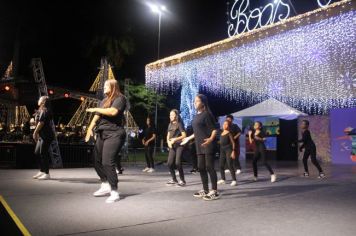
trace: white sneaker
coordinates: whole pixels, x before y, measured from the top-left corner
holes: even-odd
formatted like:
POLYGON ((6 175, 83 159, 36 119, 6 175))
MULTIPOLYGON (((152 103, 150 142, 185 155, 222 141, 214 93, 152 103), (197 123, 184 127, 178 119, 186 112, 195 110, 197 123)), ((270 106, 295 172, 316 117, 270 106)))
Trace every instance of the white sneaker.
POLYGON ((149 173, 155 172, 156 171, 152 168, 148 168, 150 169, 146 172, 149 173))
POLYGON ((277 178, 276 174, 272 174, 274 175, 271 175, 271 181, 272 183, 276 182, 277 178))
POLYGON ((229 169, 225 169, 225 173, 229 173, 231 171, 229 169))
POLYGON ((166 184, 166 186, 176 186, 174 185, 178 184, 178 182, 173 180, 169 180, 166 184))
POLYGON ((215 190, 211 190, 207 195, 203 197, 203 200, 208 201, 210 201, 219 199, 221 195, 215 190))
POLYGON ((236 175, 242 174, 241 173, 241 169, 237 169, 236 171, 236 175))
POLYGON ((186 182, 185 181, 181 181, 181 179, 177 185, 176 183, 176 187, 182 187, 186 186, 186 182))
POLYGON ((45 173, 36 179, 41 180, 49 180, 50 179, 50 175, 49 174, 45 174, 45 173))
POLYGON ((45 174, 46 173, 39 171, 35 176, 34 174, 33 179, 36 179, 45 174))
POLYGON ((115 190, 114 190, 110 192, 110 197, 106 199, 106 203, 113 203, 120 200, 119 192, 115 190))
POLYGON ((110 183, 105 182, 104 181, 101 185, 100 189, 93 193, 94 196, 97 197, 106 196, 110 194, 111 188, 109 184, 110 183))
POLYGON ((318 178, 321 179, 326 178, 326 175, 322 172, 320 173, 319 174, 318 178))
POLYGON ((150 168, 147 167, 143 169, 142 172, 147 172, 150 168))
POLYGON ((218 181, 217 184, 222 185, 226 183, 224 179, 223 181, 222 179, 218 181))
POLYGON ((237 181, 232 181, 230 185, 233 186, 237 186, 237 181))
POLYGON ((257 182, 258 181, 258 177, 254 176, 253 179, 254 182, 257 182))
POLYGON ((192 195, 197 198, 202 198, 206 196, 207 196, 208 192, 203 191, 205 190, 201 190, 197 192, 192 195))

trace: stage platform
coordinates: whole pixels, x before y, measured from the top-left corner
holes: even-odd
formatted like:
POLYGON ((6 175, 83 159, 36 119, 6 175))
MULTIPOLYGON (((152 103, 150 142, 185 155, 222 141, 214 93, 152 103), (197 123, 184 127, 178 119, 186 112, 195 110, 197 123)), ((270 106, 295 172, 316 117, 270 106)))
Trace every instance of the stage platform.
MULTIPOLYGON (((186 236, 247 235, 321 235, 356 235, 356 167, 348 166, 324 165, 328 178, 322 180, 317 179, 314 167, 310 166, 312 176, 308 178, 299 177, 303 172, 301 164, 278 163, 275 168, 279 181, 271 184, 265 168, 260 166, 261 175, 259 182, 252 182, 252 171, 249 165, 238 178, 239 186, 233 188, 229 185, 219 186, 223 197, 216 201, 208 202, 192 197, 192 193, 201 189, 200 176, 186 173, 187 187, 181 188, 164 186, 169 177, 166 166, 159 166, 154 174, 145 174, 141 172, 141 166, 127 167, 124 175, 120 175, 119 189, 122 200, 113 204, 105 204, 105 198, 96 198, 91 195, 99 187, 99 181, 93 169, 89 168, 77 169, 59 169, 51 171, 52 180, 40 181, 31 179, 37 170, 0 170, 0 193, 29 232, 33 235, 96 235, 169 236, 182 235, 186 236)), ((189 171, 188 166, 185 171, 189 171)))

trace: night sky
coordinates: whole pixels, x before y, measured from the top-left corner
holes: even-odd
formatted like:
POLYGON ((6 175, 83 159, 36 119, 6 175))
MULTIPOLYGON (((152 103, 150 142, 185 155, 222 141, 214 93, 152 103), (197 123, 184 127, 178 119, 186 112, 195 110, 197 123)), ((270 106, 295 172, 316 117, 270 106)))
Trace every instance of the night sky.
MULTIPOLYGON (((88 90, 97 73, 101 55, 94 56, 88 54, 88 48, 95 37, 107 36, 114 37, 128 37, 133 40, 134 54, 124 57, 124 62, 121 68, 115 68, 116 79, 130 78, 136 83, 144 83, 144 66, 157 58, 157 44, 158 16, 153 13, 146 4, 147 0, 137 0, 63 1, 41 1, 37 0, 21 1, 8 1, 2 0, 0 4, 0 73, 2 74, 13 57, 14 42, 18 33, 20 41, 20 75, 32 79, 32 72, 30 67, 30 59, 34 57, 42 57, 47 83, 84 91, 88 90)), ((159 2, 165 5, 169 11, 162 17, 161 51, 161 58, 198 47, 227 37, 227 29, 226 0, 163 0, 154 2, 159 2)), ((291 0, 298 14, 317 8, 317 0, 291 0)), ((222 99, 212 98, 212 102, 217 114, 236 111, 236 106, 232 104, 219 109, 217 108, 222 99)), ((272 0, 250 0, 252 8, 265 5, 272 0)), ((234 0, 230 0, 231 5, 234 0)))

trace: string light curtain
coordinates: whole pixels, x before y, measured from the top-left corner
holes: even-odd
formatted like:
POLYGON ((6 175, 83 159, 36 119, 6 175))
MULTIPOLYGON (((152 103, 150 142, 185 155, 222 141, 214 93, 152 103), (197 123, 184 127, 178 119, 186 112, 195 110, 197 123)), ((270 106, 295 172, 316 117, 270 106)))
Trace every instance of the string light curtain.
MULTIPOLYGON (((254 104, 273 97, 298 109, 313 114, 325 114, 333 107, 356 107, 356 12, 352 9, 313 23, 303 25, 248 43, 242 43, 238 46, 225 50, 212 50, 209 55, 200 56, 195 51, 196 56, 190 60, 181 60, 174 57, 174 63, 168 64, 168 60, 146 65, 146 83, 148 87, 160 92, 173 92, 181 86, 187 84, 186 80, 194 81, 201 91, 205 91, 225 98, 247 104, 254 104)), ((345 1, 341 4, 352 5, 351 1, 345 1)), ((323 8, 323 14, 327 14, 327 10, 323 8)), ((279 27, 283 28, 283 23, 278 23, 279 27)), ((292 20, 297 24, 298 17, 292 20)), ((182 95, 190 92, 182 91, 182 95)))

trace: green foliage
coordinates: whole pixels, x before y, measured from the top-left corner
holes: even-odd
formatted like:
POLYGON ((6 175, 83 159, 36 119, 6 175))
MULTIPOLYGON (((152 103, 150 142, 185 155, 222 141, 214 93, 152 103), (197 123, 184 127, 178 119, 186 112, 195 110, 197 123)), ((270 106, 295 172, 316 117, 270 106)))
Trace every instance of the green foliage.
POLYGON ((148 114, 152 114, 155 112, 155 108, 156 100, 157 99, 158 108, 161 109, 165 108, 165 103, 166 97, 162 95, 160 95, 151 90, 147 88, 146 88, 144 84, 141 84, 137 85, 130 85, 129 90, 130 96, 130 100, 131 104, 135 104, 134 105, 135 110, 139 110, 143 109, 145 111, 146 115, 148 114))

